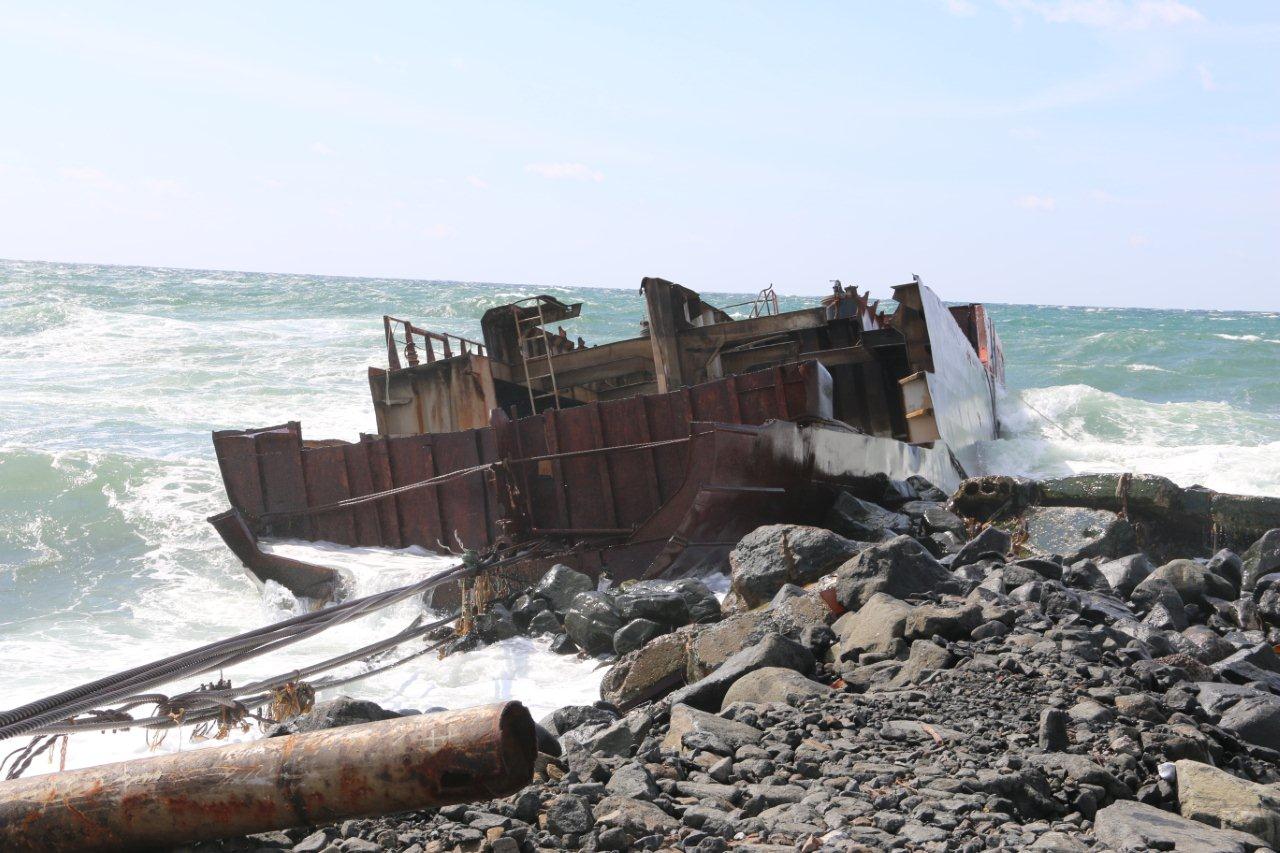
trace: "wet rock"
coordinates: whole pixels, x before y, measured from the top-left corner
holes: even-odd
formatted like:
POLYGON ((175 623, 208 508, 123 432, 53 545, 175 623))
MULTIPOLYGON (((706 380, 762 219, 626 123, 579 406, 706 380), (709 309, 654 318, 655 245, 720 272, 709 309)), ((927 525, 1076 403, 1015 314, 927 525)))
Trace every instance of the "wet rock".
POLYGON ((926 478, 920 475, 911 475, 906 481, 914 491, 917 499, 925 501, 940 502, 946 502, 949 496, 926 478))
POLYGON ((1274 848, 1280 846, 1280 786, 1259 784, 1241 779, 1207 764, 1181 759, 1175 765, 1179 810, 1183 816, 1215 827, 1238 830, 1258 836, 1274 848))
POLYGON ((649 619, 637 618, 627 623, 614 633, 612 643, 614 651, 620 655, 626 654, 640 648, 667 631, 667 627, 649 619))
POLYGON ((1113 592, 1110 583, 1092 560, 1082 560, 1063 570, 1062 582, 1066 585, 1079 590, 1107 593, 1113 592))
POLYGON ((590 654, 599 654, 612 651, 614 634, 622 627, 622 622, 611 597, 600 591, 577 592, 565 613, 564 624, 566 632, 576 645, 590 654))
POLYGON ((900 599, 925 592, 955 590, 957 583, 942 565, 935 559, 915 540, 906 536, 899 536, 886 542, 873 545, 840 566, 836 573, 837 577, 835 592, 836 600, 847 610, 856 610, 879 591, 900 599))
POLYGON ((722 710, 735 702, 764 703, 776 702, 787 704, 812 696, 824 696, 832 692, 831 688, 810 679, 792 669, 773 667, 766 667, 744 675, 730 686, 721 703, 722 710))
POLYGON ((1155 570, 1145 554, 1139 552, 1104 562, 1097 567, 1114 591, 1123 596, 1129 596, 1135 587, 1155 570))
POLYGON ((707 676, 672 693, 672 701, 706 709, 718 708, 726 692, 737 679, 750 672, 767 667, 782 667, 805 673, 812 672, 814 665, 814 659, 811 651, 802 645, 780 635, 770 634, 757 644, 734 654, 707 676))
POLYGON ((1095 821, 1094 832, 1097 840, 1111 848, 1124 851, 1176 850, 1180 853, 1248 853, 1266 844, 1256 836, 1234 830, 1217 829, 1200 822, 1166 812, 1152 806, 1132 801, 1119 801, 1098 811, 1095 821))
POLYGON ((1026 547, 1035 554, 1060 554, 1068 564, 1087 558, 1111 559, 1137 551, 1134 533, 1128 521, 1107 510, 1098 510, 1064 506, 1033 507, 1024 514, 1027 530, 1026 547))
POLYGON ((1207 570, 1226 579, 1239 588, 1243 578, 1243 559, 1230 549, 1221 549, 1211 557, 1206 566, 1207 570))
POLYGON ((519 635, 520 631, 510 611, 500 604, 495 603, 490 605, 487 611, 476 615, 474 621, 474 631, 481 640, 487 643, 493 643, 512 638, 519 635))
POLYGON ((588 576, 562 564, 555 564, 548 570, 533 589, 533 594, 548 601, 554 610, 561 613, 568 609, 577 594, 595 589, 595 585, 588 576))
POLYGON ((1129 600, 1142 612, 1149 611, 1158 604, 1162 604, 1167 610, 1174 613, 1183 611, 1184 603, 1176 588, 1167 578, 1152 575, 1140 582, 1129 596, 1129 600))
POLYGON ((765 735, 761 730, 745 723, 702 711, 683 704, 673 704, 668 731, 661 744, 662 749, 674 751, 682 749, 683 740, 686 735, 698 733, 711 735, 733 750, 746 745, 758 744, 765 735))
POLYGON ((675 590, 647 585, 641 582, 629 586, 615 596, 614 604, 623 622, 628 623, 642 619, 663 625, 676 627, 688 624, 692 621, 685 598, 675 590))
POLYGON ((841 493, 828 513, 825 526, 849 539, 870 542, 880 541, 886 533, 904 534, 910 531, 910 519, 906 515, 888 510, 875 504, 864 501, 846 492, 841 493))
POLYGON ((856 611, 846 613, 837 619, 832 627, 838 639, 833 651, 837 659, 852 659, 864 652, 895 654, 903 645, 903 636, 907 618, 913 607, 886 593, 875 593, 856 611))
POLYGON ((695 578, 681 578, 673 580, 663 580, 641 581, 636 586, 658 590, 668 590, 676 592, 684 598, 691 623, 704 624, 719 621, 722 614, 721 606, 714 592, 702 581, 695 578))
POLYGON ((563 626, 556 614, 548 609, 534 613, 528 624, 528 631, 530 635, 535 636, 550 634, 560 634, 563 630, 563 626))
POLYGON ((1242 591, 1253 591, 1259 578, 1272 572, 1280 571, 1280 528, 1268 531, 1251 545, 1242 556, 1242 578, 1241 587, 1242 591))
POLYGON ((866 544, 855 542, 826 529, 799 525, 778 524, 760 527, 743 537, 730 553, 732 587, 749 608, 768 602, 785 583, 809 584, 828 573, 856 554, 866 544))
POLYGON ((318 703, 308 712, 287 719, 271 728, 267 734, 271 737, 310 732, 395 718, 401 716, 397 712, 385 709, 373 702, 355 699, 349 696, 339 696, 334 699, 318 703))
POLYGON ((557 654, 576 654, 579 650, 577 646, 565 633, 557 633, 553 637, 549 646, 549 650, 557 654))
POLYGON ((515 622, 523 630, 527 630, 532 620, 538 613, 550 611, 550 605, 548 601, 542 598, 527 594, 517 597, 513 603, 510 611, 515 622))
POLYGON ((951 565, 957 567, 978 562, 986 554, 993 554, 1002 559, 1009 552, 1012 542, 1012 536, 1007 532, 992 525, 983 530, 974 538, 968 541, 956 555, 951 565))

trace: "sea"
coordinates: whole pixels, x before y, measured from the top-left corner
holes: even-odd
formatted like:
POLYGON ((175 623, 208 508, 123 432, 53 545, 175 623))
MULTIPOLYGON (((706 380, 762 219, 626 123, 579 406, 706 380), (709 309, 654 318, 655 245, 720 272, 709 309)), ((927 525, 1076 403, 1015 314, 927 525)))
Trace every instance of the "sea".
MULTIPOLYGON (((266 274, 0 260, 0 711, 159 657, 301 613, 309 606, 278 586, 253 582, 204 520, 226 506, 209 432, 300 420, 307 438, 352 438, 375 429, 365 370, 386 363, 381 315, 393 314, 430 329, 479 338, 478 318, 491 307, 540 292, 583 303, 582 317, 564 328, 592 343, 637 335, 644 305, 636 289, 266 274)), ((1035 476, 1130 470, 1243 494, 1280 494, 1280 314, 1031 305, 989 305, 1007 356, 1007 393, 1000 403, 1001 437, 979 448, 985 471, 1035 476)), ((541 640, 516 639, 440 661, 429 656, 344 689, 392 708, 461 707, 512 698, 525 702, 538 717, 563 704, 589 702, 598 697, 599 662, 552 654, 541 640)), ((346 571, 359 595, 390 588, 447 566, 449 561, 416 548, 398 552, 278 541, 273 550, 346 571)), ((142 731, 78 735, 34 761, 26 775, 218 744, 214 734, 185 727, 148 738, 142 731)), ((284 671, 396 632, 415 616, 419 604, 406 602, 220 674, 235 684, 284 671)), ((944 298, 964 297, 941 278, 928 282, 944 298)), ((816 303, 814 297, 782 297, 783 311, 816 303)), ((727 305, 752 299, 752 294, 716 294, 713 303, 727 305)), ((252 726, 227 732, 226 741, 259 737, 252 726)), ((0 743, 0 757, 25 741, 0 743)))

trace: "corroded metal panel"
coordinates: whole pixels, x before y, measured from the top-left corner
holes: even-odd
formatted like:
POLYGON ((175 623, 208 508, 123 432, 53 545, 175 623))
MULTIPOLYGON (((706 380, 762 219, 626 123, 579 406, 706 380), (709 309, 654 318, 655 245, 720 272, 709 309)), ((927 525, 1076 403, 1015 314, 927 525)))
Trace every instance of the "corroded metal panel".
MULTIPOLYGON (((394 484, 387 440, 363 435, 361 443, 366 447, 372 484, 375 491, 380 492, 392 488, 394 484)), ((382 543, 385 547, 400 548, 406 544, 400 523, 399 497, 391 496, 372 502, 378 514, 382 543)))
MULTIPOLYGON (((264 492, 264 509, 266 513, 288 513, 305 509, 308 505, 305 482, 302 466, 300 432, 294 423, 291 428, 257 433, 255 439, 264 492)), ((272 524, 272 531, 275 535, 314 539, 314 528, 309 518, 304 515, 284 518, 272 524)))
MULTIPOLYGON (((342 447, 346 470, 348 486, 351 496, 358 497, 373 493, 376 489, 373 484, 368 442, 355 442, 342 447)), ((383 546, 382 532, 376 502, 359 504, 351 510, 354 527, 354 544, 361 546, 383 546)))
MULTIPOLYGON (((403 545, 416 544, 436 549, 443 538, 439 512, 433 488, 427 487, 404 492, 396 495, 403 545)), ((428 437, 405 436, 387 439, 392 485, 397 486, 429 479, 435 475, 432 453, 428 437)))
MULTIPOLYGON (((459 541, 467 548, 481 548, 489 545, 488 505, 486 497, 487 484, 484 476, 470 475, 450 480, 432 488, 438 504, 443 533, 442 542, 455 549, 459 541)), ((481 464, 474 431, 436 434, 430 437, 436 475, 442 475, 481 464)))
MULTIPOLYGON (((346 473, 346 457, 342 446, 327 446, 302 450, 303 468, 309 507, 321 506, 343 500, 351 496, 346 473)), ((316 514, 312 517, 316 539, 342 544, 356 544, 354 519, 350 510, 339 510, 316 514)))

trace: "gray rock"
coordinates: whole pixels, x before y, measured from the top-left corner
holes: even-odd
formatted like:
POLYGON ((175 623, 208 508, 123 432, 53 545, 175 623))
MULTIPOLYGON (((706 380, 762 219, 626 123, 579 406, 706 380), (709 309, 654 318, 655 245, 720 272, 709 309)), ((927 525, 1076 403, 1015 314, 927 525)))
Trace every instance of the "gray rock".
POLYGON ((1171 612, 1177 612, 1182 610, 1184 603, 1173 584, 1166 578, 1153 575, 1138 584, 1128 598, 1141 612, 1147 612, 1158 604, 1162 604, 1171 612))
POLYGON ((649 619, 637 618, 627 623, 613 634, 613 650, 620 655, 626 654, 642 647, 652 640, 667 632, 667 627, 649 619))
POLYGON ((856 610, 879 591, 900 599, 930 591, 954 590, 958 584, 948 571, 915 540, 906 536, 899 536, 886 542, 873 545, 840 566, 836 573, 836 600, 847 610, 856 610))
POLYGON ((587 575, 578 572, 563 564, 556 564, 549 569, 534 587, 533 594, 546 599, 554 610, 562 613, 568 608, 577 594, 595 589, 595 585, 587 575))
POLYGON ((1155 570, 1145 554, 1140 552, 1101 563, 1098 568, 1113 590, 1123 596, 1129 596, 1135 587, 1155 570))
POLYGON ((679 822, 654 804, 643 800, 617 796, 608 796, 595 806, 596 819, 600 825, 623 828, 638 836, 667 833, 679 828, 679 822))
POLYGON ((775 702, 789 704, 810 696, 824 696, 833 692, 832 688, 814 681, 791 669, 776 667, 765 667, 749 673, 736 680, 729 688, 722 701, 722 710, 735 702, 742 702, 764 704, 775 702))
POLYGON ((1171 583, 1184 603, 1205 604, 1205 595, 1229 600, 1235 598, 1237 593, 1233 586, 1225 579, 1211 573, 1206 568, 1191 560, 1176 559, 1158 568, 1142 583, 1147 583, 1153 578, 1164 578, 1171 583))
POLYGON ((1260 784, 1244 780, 1204 763, 1183 759, 1175 763, 1179 810, 1183 816, 1215 827, 1235 830, 1256 835, 1274 848, 1280 847, 1280 786, 1260 784))
POLYGON ((1204 664, 1213 664, 1228 657, 1236 652, 1235 647, 1221 637, 1212 629, 1204 625, 1194 625, 1185 629, 1181 634, 1186 638, 1196 647, 1197 651, 1194 656, 1204 664))
POLYGON ((534 614, 528 624, 528 630, 531 635, 535 636, 560 633, 563 629, 563 625, 555 613, 549 610, 544 610, 534 614))
POLYGON ((395 718, 401 716, 397 712, 385 709, 371 701, 354 699, 349 696, 340 696, 330 700, 318 703, 308 712, 287 719, 268 730, 271 737, 310 732, 395 718))
POLYGON ((946 649, 928 640, 917 640, 912 643, 909 657, 892 681, 891 686, 900 687, 916 683, 925 675, 932 671, 950 668, 955 657, 946 649))
POLYGON ((558 737, 582 726, 606 726, 612 724, 617 718, 617 713, 592 705, 568 705, 555 710, 539 721, 540 725, 558 737))
POLYGON ((624 623, 644 619, 664 625, 676 627, 688 624, 691 620, 688 606, 684 597, 674 589, 666 589, 638 583, 626 588, 615 596, 614 602, 617 610, 624 623))
POLYGON ((566 632, 576 645, 591 654, 598 654, 612 651, 614 634, 622 627, 621 619, 614 607, 612 598, 605 593, 596 590, 576 593, 565 613, 564 622, 566 632))
POLYGON ((1111 559, 1137 551, 1134 532, 1128 521, 1107 510, 1063 506, 1030 508, 1024 515, 1027 527, 1026 547, 1034 553, 1045 555, 1061 555, 1068 564, 1087 558, 1111 559))
POLYGON ((749 608, 768 602, 785 583, 808 584, 831 572, 858 552, 866 544, 855 542, 826 529, 799 525, 778 524, 760 527, 743 537, 730 553, 732 586, 749 608))
POLYGON ((331 828, 323 828, 308 835, 293 846, 293 850, 302 853, 318 853, 329 845, 330 841, 336 836, 336 832, 331 828))
POLYGON ((1041 711, 1038 734, 1040 748, 1047 752, 1062 752, 1068 747, 1070 742, 1067 728, 1068 716, 1063 710, 1056 708, 1046 708, 1041 711))
POLYGON ((975 604, 955 605, 957 606, 923 605, 914 608, 907 615, 903 635, 905 640, 928 639, 936 635, 946 639, 957 640, 965 637, 982 622, 982 608, 975 604))
POLYGON ((886 593, 875 593, 859 609, 841 615, 831 627, 839 639, 833 652, 837 660, 853 657, 864 652, 894 654, 901 645, 907 618, 913 607, 886 593))
POLYGON ((747 724, 702 711, 683 704, 673 704, 668 731, 660 746, 665 750, 681 750, 685 734, 702 733, 713 735, 731 749, 735 750, 743 746, 758 744, 765 735, 761 730, 747 724))
POLYGON ((601 698, 613 705, 620 707, 648 699, 654 699, 685 683, 687 660, 687 638, 679 634, 667 634, 652 641, 637 651, 619 660, 603 677, 600 688, 601 698))
POLYGON ((1272 572, 1280 571, 1280 527, 1268 531, 1251 545, 1242 556, 1242 578, 1241 587, 1242 591, 1253 591, 1259 578, 1272 572))
POLYGON ((1223 714, 1218 724, 1221 728, 1231 732, 1241 739, 1249 743, 1273 749, 1280 743, 1280 700, 1273 696, 1248 697, 1241 699, 1223 714))
POLYGON ((606 789, 610 794, 622 797, 651 800, 658 795, 659 790, 652 776, 644 766, 633 762, 629 762, 621 765, 612 775, 606 785, 606 789))
POLYGON ((1077 785, 1092 785, 1104 788, 1110 797, 1124 798, 1131 797, 1133 792, 1113 774, 1086 756, 1063 752, 1048 752, 1050 753, 1028 755, 1027 759, 1031 764, 1051 774, 1056 774, 1077 785))
POLYGON ((1243 578, 1243 559, 1230 549, 1221 549, 1206 563, 1206 569, 1226 579, 1239 587, 1243 578))
POLYGON ((716 624, 707 626, 698 631, 690 642, 688 674, 689 680, 696 680, 709 674, 735 653, 757 642, 765 633, 774 632, 769 613, 762 608, 752 611, 735 614, 716 624))
POLYGON ((866 542, 880 541, 886 533, 904 534, 910 531, 910 520, 906 515, 888 510, 842 491, 826 517, 826 525, 832 530, 849 539, 866 542))
POLYGON ((548 803, 545 811, 548 831, 558 836, 582 834, 590 830, 595 823, 595 817, 590 806, 585 798, 572 794, 560 794, 548 803))
POLYGON ((1114 710, 1092 699, 1082 699, 1068 711, 1068 715, 1077 722, 1094 725, 1102 725, 1112 722, 1115 718, 1114 710))
POLYGON ((1095 819, 1094 833, 1098 841, 1110 848, 1125 851, 1175 850, 1181 853, 1249 853, 1266 844, 1256 836, 1234 830, 1220 829, 1134 801, 1119 801, 1098 811, 1095 819))
POLYGON ((691 622, 701 624, 719 621, 722 613, 718 598, 704 582, 695 578, 687 577, 673 580, 659 580, 641 581, 635 586, 663 590, 670 590, 678 593, 684 598, 691 622))
POLYGON ((1113 592, 1109 582, 1092 560, 1084 560, 1076 563, 1064 570, 1062 580, 1065 585, 1081 590, 1105 593, 1113 592))
POLYGON ((1002 558, 1008 553, 1012 545, 1012 536, 1007 532, 992 525, 984 529, 975 537, 967 542, 956 555, 952 563, 953 567, 962 566, 979 561, 984 554, 990 553, 998 555, 1002 558))
POLYGON ((931 534, 949 533, 954 536, 962 539, 965 535, 967 528, 964 519, 940 506, 935 506, 928 509, 923 512, 922 521, 925 531, 931 534))
POLYGON ((757 644, 734 654, 707 676, 672 693, 672 703, 684 703, 695 707, 709 710, 718 708, 729 688, 737 679, 750 672, 767 667, 782 667, 805 673, 811 672, 814 666, 814 659, 811 651, 802 645, 780 635, 770 634, 757 644))

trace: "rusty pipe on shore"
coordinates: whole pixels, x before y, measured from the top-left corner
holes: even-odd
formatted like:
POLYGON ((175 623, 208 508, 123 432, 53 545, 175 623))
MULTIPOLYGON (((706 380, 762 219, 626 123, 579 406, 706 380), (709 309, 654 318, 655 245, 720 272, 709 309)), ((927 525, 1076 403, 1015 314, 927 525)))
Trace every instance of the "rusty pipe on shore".
POLYGON ((0 849, 7 851, 66 850, 104 851, 161 848, 192 842, 507 796, 530 783, 536 751, 535 727, 528 711, 519 701, 401 718, 111 764, 0 783, 0 849))

